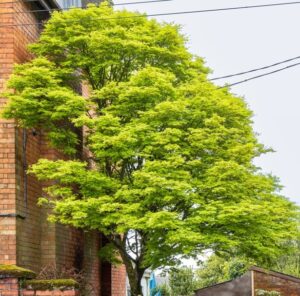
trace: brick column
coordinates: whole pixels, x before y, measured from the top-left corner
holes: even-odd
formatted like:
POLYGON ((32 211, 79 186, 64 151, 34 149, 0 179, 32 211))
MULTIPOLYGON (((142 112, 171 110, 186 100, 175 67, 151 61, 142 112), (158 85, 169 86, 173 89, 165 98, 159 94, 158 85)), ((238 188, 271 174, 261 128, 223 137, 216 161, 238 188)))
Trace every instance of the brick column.
POLYGON ((111 282, 112 289, 110 290, 112 291, 111 295, 116 296, 125 296, 126 294, 126 272, 125 265, 122 265, 118 266, 112 266, 111 273, 112 273, 111 282))
MULTIPOLYGON (((40 189, 36 181, 32 181, 32 177, 27 177, 30 183, 27 187, 27 197, 25 198, 24 187, 24 169, 23 164, 24 158, 22 148, 22 130, 16 128, 13 120, 4 120, 0 119, 0 226, 0 263, 7 264, 17 264, 37 270, 40 264, 39 214, 40 210, 36 207, 36 196, 40 195, 40 189)), ((14 64, 24 62, 30 58, 30 56, 27 51, 27 45, 37 39, 40 29, 36 26, 23 26, 22 23, 33 23, 37 21, 35 15, 31 13, 27 13, 31 5, 22 0, 14 1, 0 0, 0 93, 4 90, 6 82, 12 72, 14 64)), ((38 139, 29 136, 27 142, 30 149, 30 156, 27 152, 27 161, 31 163, 36 161, 39 152, 38 145, 38 139)), ((0 109, 2 109, 6 102, 6 98, 0 98, 0 109)))
POLYGON ((117 266, 113 266, 107 262, 103 262, 102 264, 101 275, 101 296, 125 296, 126 294, 126 273, 125 266, 123 265, 117 266))
MULTIPOLYGON (((15 162, 15 126, 12 120, 9 121, 0 119, 0 177, 1 181, 0 188, 0 234, 1 238, 0 243, 0 263, 16 264, 16 220, 15 216, 16 204, 16 185, 15 162)), ((3 3, 10 1, 0 0, 0 13, 3 14, 0 18, 0 92, 3 91, 4 85, 10 74, 11 73, 14 61, 14 28, 8 26, 14 23, 13 7, 14 3, 3 3)), ((6 101, 4 98, 0 98, 0 109, 2 109, 6 101)))

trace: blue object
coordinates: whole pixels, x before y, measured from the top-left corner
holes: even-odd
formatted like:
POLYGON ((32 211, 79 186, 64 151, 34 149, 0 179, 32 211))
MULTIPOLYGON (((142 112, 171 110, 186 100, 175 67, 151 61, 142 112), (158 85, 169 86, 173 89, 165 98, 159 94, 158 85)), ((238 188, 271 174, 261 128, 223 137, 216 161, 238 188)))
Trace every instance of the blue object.
POLYGON ((155 276, 153 272, 152 271, 149 282, 150 294, 152 296, 161 296, 161 292, 160 291, 154 294, 153 292, 154 292, 153 290, 157 288, 157 286, 155 276))

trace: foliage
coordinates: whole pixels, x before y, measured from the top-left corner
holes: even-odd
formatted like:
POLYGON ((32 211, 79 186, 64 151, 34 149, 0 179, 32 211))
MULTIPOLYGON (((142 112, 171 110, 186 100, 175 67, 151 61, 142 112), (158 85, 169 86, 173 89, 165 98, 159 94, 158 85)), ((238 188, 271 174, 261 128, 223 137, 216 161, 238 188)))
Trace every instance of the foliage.
POLYGON ((220 257, 216 255, 212 255, 204 262, 196 272, 198 288, 202 288, 210 286, 236 278, 243 275, 254 262, 249 260, 248 258, 232 258, 220 257))
POLYGON ((51 290, 58 289, 64 291, 62 290, 67 290, 75 288, 78 288, 78 284, 75 280, 71 279, 53 279, 49 280, 28 280, 23 283, 24 286, 30 289, 37 290, 51 290))
POLYGON ((230 280, 229 272, 227 263, 225 259, 217 256, 213 255, 207 261, 203 263, 197 271, 196 270, 198 281, 198 288, 203 288, 207 287, 223 282, 230 280))
POLYGON ((272 270, 273 269, 280 272, 300 278, 300 240, 298 239, 294 241, 288 241, 287 244, 291 247, 291 251, 284 254, 278 258, 272 266, 272 270))
POLYGON ((161 296, 171 296, 171 292, 169 286, 166 284, 162 284, 164 285, 159 285, 159 286, 151 290, 150 293, 151 296, 156 296, 159 292, 161 296))
MULTIPOLYGON (((209 286, 229 280, 231 280, 244 274, 250 266, 258 265, 258 263, 247 258, 235 256, 229 258, 225 256, 226 257, 221 257, 216 255, 212 255, 208 260, 203 263, 197 271, 197 276, 199 287, 201 288, 209 286)), ((285 244, 289 246, 289 250, 285 254, 281 255, 273 260, 267 264, 263 264, 262 267, 293 276, 300 277, 300 247, 299 240, 286 242, 285 244)))
POLYGON ((170 290, 170 295, 175 296, 193 296, 195 291, 198 287, 193 269, 185 267, 181 267, 170 272, 169 282, 170 290))
POLYGON ((151 296, 155 296, 159 291, 162 296, 190 296, 194 295, 194 291, 198 288, 198 284, 196 279, 196 275, 193 269, 188 267, 177 267, 179 268, 174 268, 168 272, 167 276, 168 280, 168 283, 160 285, 151 291, 151 296))
POLYGON ((133 295, 141 295, 140 280, 145 269, 178 264, 178 255, 195 256, 208 249, 223 254, 240 254, 261 262, 276 257, 287 249, 282 247, 282 241, 293 237, 297 231, 298 209, 278 193, 279 186, 276 178, 263 174, 253 164, 254 158, 267 151, 257 140, 252 128, 251 113, 242 99, 233 95, 226 89, 219 89, 207 80, 208 71, 200 58, 192 56, 187 50, 184 37, 180 34, 178 26, 159 23, 132 12, 115 11, 105 3, 99 7, 91 6, 86 10, 74 9, 64 12, 54 12, 38 43, 31 45, 31 51, 37 56, 33 61, 16 67, 5 96, 10 100, 3 114, 7 118, 15 118, 20 126, 27 128, 40 128, 48 137, 52 145, 69 155, 71 159, 53 161, 42 159, 29 170, 40 180, 55 181, 45 190, 53 209, 51 220, 81 228, 96 229, 104 233, 114 249, 105 249, 109 256, 119 253, 126 267, 133 295), (76 152, 82 143, 90 152, 90 157, 85 161, 76 158, 76 152), (90 95, 84 98, 74 90, 81 82, 90 95))
POLYGON ((27 279, 31 279, 36 277, 35 271, 34 273, 33 271, 14 265, 12 265, 0 264, 0 277, 7 277, 11 276, 19 278, 27 279))

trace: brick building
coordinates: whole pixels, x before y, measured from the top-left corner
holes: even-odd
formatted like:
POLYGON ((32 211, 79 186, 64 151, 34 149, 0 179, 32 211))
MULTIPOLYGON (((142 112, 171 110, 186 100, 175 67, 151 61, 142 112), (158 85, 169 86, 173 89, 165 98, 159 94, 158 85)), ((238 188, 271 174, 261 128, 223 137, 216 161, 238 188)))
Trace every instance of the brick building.
MULTIPOLYGON (((40 158, 56 159, 62 157, 58 152, 48 146, 42 134, 23 130, 16 127, 14 121, 0 119, 0 264, 13 264, 39 272, 41 268, 50 265, 54 266, 58 269, 62 267, 83 269, 87 270, 87 276, 95 287, 95 296, 124 296, 126 275, 123 267, 115 268, 106 263, 101 263, 98 258, 98 251, 101 246, 101 234, 94 232, 85 232, 60 225, 50 224, 47 220, 47 209, 37 207, 37 198, 41 196, 42 186, 33 176, 27 176, 25 172, 27 166, 35 162, 40 158)), ((38 37, 41 29, 39 25, 23 25, 26 24, 39 23, 49 18, 51 10, 59 8, 58 3, 53 0, 0 0, 0 93, 12 71, 13 64, 24 62, 31 58, 26 50, 26 45, 35 41, 38 37)), ((67 7, 71 0, 63 0, 62 6, 67 7)), ((5 98, 0 98, 1 106, 5 105, 5 98)), ((81 5, 81 0, 77 0, 75 4, 81 5)))
POLYGON ((298 278, 280 273, 272 271, 267 271, 261 268, 256 267, 252 267, 246 274, 238 278, 228 282, 222 283, 209 287, 201 289, 196 292, 196 296, 216 296, 214 295, 223 296, 254 296, 259 295, 258 291, 270 291, 279 292, 281 296, 300 296, 300 278, 298 278))

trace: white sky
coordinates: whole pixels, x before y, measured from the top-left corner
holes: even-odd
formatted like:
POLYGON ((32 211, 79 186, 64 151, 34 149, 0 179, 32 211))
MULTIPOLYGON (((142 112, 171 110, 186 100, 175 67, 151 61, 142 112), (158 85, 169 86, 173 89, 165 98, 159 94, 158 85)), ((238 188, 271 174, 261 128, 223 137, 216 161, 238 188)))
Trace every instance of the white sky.
MULTIPOLYGON (((244 71, 263 66, 300 55, 300 39, 298 35, 298 29, 300 25, 300 5, 266 8, 198 14, 167 16, 158 19, 183 25, 182 26, 183 33, 189 37, 189 47, 192 52, 205 58, 208 66, 215 71, 212 77, 244 71)), ((257 163, 266 172, 270 172, 279 177, 284 188, 282 193, 300 204, 300 182, 299 178, 300 148, 300 139, 299 135, 300 119, 299 113, 300 107, 299 89, 300 85, 300 66, 279 73, 243 84, 232 88, 234 93, 245 98, 255 115, 254 120, 254 130, 259 133, 260 141, 266 145, 273 148, 276 152, 260 158, 257 163)), ((124 6, 129 10, 136 10, 149 13, 158 13, 226 7, 272 3, 289 2, 286 0, 175 0, 171 2, 124 6)), ((233 82, 247 78, 244 76, 220 82, 233 82)), ((115 3, 133 2, 138 0, 116 0, 115 3)))

